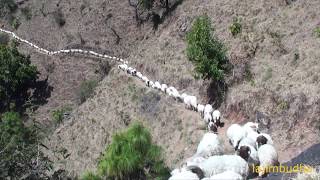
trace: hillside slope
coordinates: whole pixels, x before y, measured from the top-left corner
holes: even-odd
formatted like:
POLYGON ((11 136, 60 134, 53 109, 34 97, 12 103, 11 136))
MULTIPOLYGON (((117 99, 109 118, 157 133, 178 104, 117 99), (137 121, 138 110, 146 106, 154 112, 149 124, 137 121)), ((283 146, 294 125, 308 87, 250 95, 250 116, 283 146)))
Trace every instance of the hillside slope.
MULTIPOLYGON (((77 34, 80 33, 86 43, 80 47, 90 47, 128 59, 130 65, 134 66, 152 79, 169 84, 180 90, 197 96, 203 103, 217 101, 217 97, 212 96, 217 89, 207 81, 195 80, 192 75, 193 66, 187 59, 185 53, 186 44, 185 36, 196 16, 206 14, 211 18, 215 28, 215 34, 227 45, 230 62, 235 66, 228 79, 229 87, 224 101, 220 107, 226 122, 226 127, 218 132, 223 135, 227 126, 235 122, 243 123, 249 120, 259 120, 264 126, 263 131, 270 133, 274 139, 275 145, 279 152, 280 162, 286 162, 312 145, 320 142, 320 96, 320 63, 320 39, 315 36, 313 31, 319 25, 320 5, 317 0, 303 1, 281 1, 275 0, 267 1, 259 0, 254 2, 247 0, 214 1, 204 0, 199 1, 185 0, 159 27, 158 31, 153 31, 149 22, 137 29, 133 16, 133 11, 125 1, 87 1, 83 14, 80 13, 81 5, 84 1, 60 2, 58 8, 55 1, 45 1, 45 6, 48 12, 61 7, 66 17, 66 25, 61 28, 39 14, 26 24, 22 24, 17 33, 46 47, 60 48, 82 44, 77 34), (240 35, 234 39, 228 29, 234 17, 240 17, 244 29, 240 35), (114 35, 108 28, 111 24, 122 37, 119 45, 115 45, 114 35), (110 12, 112 15, 110 24, 103 23, 110 12), (249 69, 253 78, 245 77, 249 69)), ((129 121, 141 120, 152 132, 155 142, 164 148, 167 164, 171 167, 175 167, 193 153, 205 130, 204 125, 197 113, 188 111, 180 104, 158 92, 146 88, 144 84, 128 77, 114 67, 105 79, 100 82, 93 98, 88 100, 73 112, 70 119, 61 125, 45 143, 51 150, 47 152, 55 163, 55 169, 66 169, 71 176, 80 175, 84 170, 94 169, 101 154, 110 140, 113 133, 124 128, 129 121)), ((55 88, 48 104, 38 110, 39 117, 47 118, 48 109, 70 102, 74 103, 74 94, 81 78, 86 79, 94 75, 94 61, 81 57, 48 58, 32 52, 32 57, 39 66, 43 60, 54 61, 59 64, 49 80, 55 88)), ((29 2, 32 7, 41 7, 38 1, 34 0, 29 2)), ((225 142, 227 151, 231 147, 225 142)))

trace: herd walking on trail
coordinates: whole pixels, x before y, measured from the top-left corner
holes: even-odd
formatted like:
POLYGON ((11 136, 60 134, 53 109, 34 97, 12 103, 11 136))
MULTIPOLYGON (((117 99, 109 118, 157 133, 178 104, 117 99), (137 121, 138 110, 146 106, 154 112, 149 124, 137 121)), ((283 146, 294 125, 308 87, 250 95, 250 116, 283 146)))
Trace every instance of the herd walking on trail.
POLYGON ((220 112, 216 110, 209 104, 198 104, 197 97, 186 93, 180 94, 176 88, 157 81, 152 81, 134 68, 128 66, 128 62, 120 58, 98 53, 92 51, 77 49, 70 49, 54 51, 47 50, 19 37, 15 33, 0 28, 0 31, 8 34, 19 41, 27 44, 42 53, 50 56, 57 55, 62 53, 71 54, 77 53, 90 55, 101 58, 108 58, 123 63, 117 66, 121 70, 132 76, 137 78, 146 84, 146 86, 157 90, 167 95, 184 104, 186 108, 198 112, 202 118, 203 122, 207 124, 208 130, 203 136, 199 144, 195 153, 192 157, 186 159, 182 166, 177 168, 172 171, 169 180, 199 180, 232 179, 236 180, 241 179, 245 179, 257 176, 262 177, 267 175, 266 169, 271 166, 275 166, 279 164, 277 150, 274 148, 271 136, 265 133, 260 133, 258 123, 248 122, 244 125, 234 124, 230 125, 226 133, 228 139, 235 152, 228 155, 224 153, 224 146, 221 140, 221 134, 218 134, 218 128, 223 127, 224 123, 220 112), (258 172, 250 170, 250 167, 260 167, 258 172))

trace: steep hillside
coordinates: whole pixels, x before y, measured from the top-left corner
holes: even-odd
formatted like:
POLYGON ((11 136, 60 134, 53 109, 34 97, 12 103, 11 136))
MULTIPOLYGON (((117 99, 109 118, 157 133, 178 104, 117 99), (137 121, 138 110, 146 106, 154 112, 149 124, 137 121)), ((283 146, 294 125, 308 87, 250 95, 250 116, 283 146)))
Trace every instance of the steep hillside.
MULTIPOLYGON (((152 79, 169 84, 180 90, 197 96, 202 103, 213 102, 221 111, 227 125, 218 132, 224 136, 226 127, 235 122, 243 123, 250 120, 256 120, 264 124, 263 131, 272 134, 281 162, 286 162, 312 145, 320 142, 320 79, 320 51, 320 39, 315 36, 314 29, 319 25, 320 5, 317 0, 303 1, 282 1, 274 0, 268 1, 230 0, 200 1, 186 0, 153 32, 151 23, 146 23, 138 28, 133 18, 134 12, 126 1, 44 1, 43 6, 40 1, 33 0, 25 4, 35 8, 35 17, 20 26, 17 33, 48 48, 85 47, 125 58, 135 67, 152 79), (195 16, 206 14, 212 19, 217 37, 225 43, 228 49, 228 56, 234 68, 227 81, 229 87, 222 103, 218 102, 220 98, 215 96, 218 87, 207 81, 195 80, 193 76, 193 66, 186 56, 186 34, 190 28, 195 16), (233 37, 228 29, 235 17, 240 18, 243 29, 239 36, 233 37), (62 28, 55 24, 51 13, 60 7, 66 19, 66 23, 62 28), (122 39, 116 45, 116 39, 110 27, 114 28, 122 39), (49 14, 45 17, 40 12, 44 11, 49 14)), ((205 131, 205 126, 198 114, 185 109, 183 105, 160 93, 146 88, 144 84, 128 76, 113 66, 112 70, 99 84, 94 96, 79 107, 75 106, 70 119, 61 124, 51 136, 44 142, 51 150, 44 150, 54 162, 56 169, 66 169, 71 176, 80 175, 83 171, 95 168, 101 154, 110 141, 113 133, 125 127, 129 122, 139 120, 149 127, 156 143, 164 148, 168 166, 175 167, 192 154, 205 131)), ((83 57, 61 57, 49 58, 33 52, 31 56, 35 63, 44 68, 44 62, 55 62, 56 66, 54 71, 48 78, 54 88, 49 102, 39 109, 37 113, 40 120, 50 121, 48 114, 51 108, 60 106, 67 103, 75 104, 75 93, 81 81, 96 76, 94 72, 97 63, 91 59, 83 57)), ((20 46, 23 51, 30 53, 30 49, 20 46)), ((226 151, 231 149, 225 140, 226 151)))

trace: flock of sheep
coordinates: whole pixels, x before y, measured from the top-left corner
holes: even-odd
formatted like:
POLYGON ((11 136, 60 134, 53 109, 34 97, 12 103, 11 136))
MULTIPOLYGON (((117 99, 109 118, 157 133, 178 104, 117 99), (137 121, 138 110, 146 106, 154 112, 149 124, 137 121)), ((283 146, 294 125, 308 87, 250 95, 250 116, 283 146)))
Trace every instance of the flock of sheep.
POLYGON ((113 56, 111 56, 104 54, 97 53, 93 51, 84 50, 78 49, 66 49, 55 51, 50 51, 46 49, 40 47, 26 40, 21 38, 14 33, 10 31, 5 30, 1 28, 0 27, 0 32, 2 32, 8 34, 17 40, 21 42, 25 43, 30 46, 34 48, 39 52, 43 54, 50 55, 48 56, 62 54, 62 53, 69 54, 77 54, 75 53, 82 54, 91 55, 100 58, 106 58, 121 62, 122 63, 128 63, 128 62, 123 60, 123 59, 113 56))
POLYGON ((14 33, 0 28, 0 31, 8 34, 19 41, 23 42, 38 50, 38 51, 47 55, 54 55, 62 53, 78 53, 91 55, 102 58, 109 58, 121 62, 118 68, 124 71, 128 74, 138 78, 146 84, 146 86, 153 88, 162 92, 185 104, 186 108, 195 111, 199 112, 204 121, 208 127, 208 132, 205 133, 197 148, 196 154, 186 160, 183 166, 172 171, 169 180, 197 180, 201 179, 205 180, 224 179, 245 179, 249 177, 260 176, 265 176, 267 173, 261 170, 256 174, 248 168, 253 167, 260 166, 260 168, 267 168, 270 166, 279 165, 277 152, 273 145, 273 142, 269 134, 259 133, 258 123, 248 122, 242 126, 238 124, 232 124, 228 129, 226 134, 230 143, 235 150, 235 154, 229 155, 223 155, 224 150, 223 145, 218 136, 218 127, 222 127, 224 123, 222 121, 221 114, 218 110, 214 110, 210 104, 203 105, 198 103, 196 97, 185 93, 180 94, 178 90, 175 88, 166 84, 162 84, 158 81, 153 82, 134 68, 127 66, 128 62, 120 58, 110 56, 90 51, 78 49, 74 49, 54 51, 49 51, 39 47, 19 37, 14 33))
POLYGON ((238 124, 232 124, 227 130, 226 134, 230 143, 235 150, 235 154, 225 155, 223 153, 223 145, 218 137, 217 128, 214 122, 208 122, 208 132, 204 134, 204 135, 198 146, 195 154, 184 162, 183 166, 172 171, 169 180, 200 180, 198 179, 207 180, 219 180, 223 179, 232 180, 239 180, 257 177, 255 176, 263 177, 267 176, 268 170, 270 167, 279 165, 277 152, 273 145, 273 142, 269 134, 259 133, 258 123, 248 122, 242 126, 238 124))
POLYGON ((232 124, 227 130, 226 134, 230 142, 236 153, 233 155, 223 155, 223 146, 217 134, 218 128, 223 126, 221 114, 218 110, 214 110, 210 104, 203 105, 197 103, 197 97, 184 93, 180 94, 177 89, 166 84, 162 84, 158 81, 154 82, 150 80, 140 72, 124 63, 118 66, 119 69, 143 81, 147 86, 163 92, 164 93, 185 104, 186 108, 191 110, 198 111, 208 126, 208 132, 205 133, 197 148, 196 152, 192 157, 188 158, 182 167, 172 171, 169 180, 196 180, 203 179, 207 180, 234 179, 245 179, 249 177, 259 176, 262 177, 267 175, 267 172, 262 170, 279 164, 277 152, 273 145, 272 137, 268 134, 259 132, 258 123, 248 122, 242 126, 238 124, 232 124), (260 167, 257 174, 255 167, 260 167), (250 170, 250 166, 254 168, 250 170))

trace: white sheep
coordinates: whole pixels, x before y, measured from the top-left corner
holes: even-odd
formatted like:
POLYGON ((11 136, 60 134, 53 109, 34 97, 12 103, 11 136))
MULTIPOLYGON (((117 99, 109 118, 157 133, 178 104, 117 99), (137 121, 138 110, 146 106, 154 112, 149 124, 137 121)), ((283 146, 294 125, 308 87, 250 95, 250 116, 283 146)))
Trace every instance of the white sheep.
POLYGON ((143 76, 141 72, 137 72, 136 75, 139 79, 142 79, 143 76))
POLYGON ((161 84, 157 81, 153 84, 155 85, 155 89, 161 90, 161 84))
POLYGON ((207 123, 212 122, 212 115, 209 113, 204 113, 204 118, 203 118, 206 124, 207 123))
POLYGON ((124 71, 127 71, 128 67, 126 64, 120 64, 122 65, 118 65, 118 68, 124 71))
POLYGON ((236 151, 237 149, 239 143, 242 138, 246 137, 246 135, 247 135, 245 130, 238 124, 233 124, 228 128, 227 132, 227 136, 231 145, 233 146, 236 151))
POLYGON ((239 174, 235 172, 228 170, 229 171, 225 171, 221 173, 217 174, 214 175, 209 178, 204 178, 201 180, 243 180, 244 178, 239 174))
POLYGON ((146 83, 146 84, 148 87, 152 87, 154 85, 153 81, 148 80, 146 83))
POLYGON ((146 76, 142 76, 141 80, 145 82, 146 84, 148 80, 149 82, 149 80, 146 76))
POLYGON ((173 98, 178 99, 180 96, 179 92, 173 87, 171 85, 168 89, 167 87, 167 94, 170 96, 175 97, 173 98))
POLYGON ((213 110, 213 109, 212 105, 208 104, 206 104, 204 109, 204 113, 207 113, 212 114, 213 110))
POLYGON ((198 104, 197 106, 197 110, 200 114, 202 118, 204 114, 204 110, 205 106, 201 104, 198 104))
POLYGON ((191 171, 184 168, 182 168, 179 170, 177 169, 173 171, 170 178, 168 179, 171 180, 200 180, 200 179, 196 173, 191 172, 191 171))
POLYGON ((184 102, 184 98, 188 96, 186 93, 182 93, 179 98, 180 101, 183 102, 184 102))
POLYGON ((161 86, 161 90, 162 92, 166 93, 166 91, 168 87, 166 84, 162 84, 161 86))
POLYGON ((197 150, 195 156, 199 156, 202 157, 207 158, 214 155, 222 155, 223 153, 223 146, 217 134, 215 134, 216 128, 213 128, 214 124, 212 122, 208 124, 208 126, 209 132, 205 133, 202 138, 197 148, 197 150))
POLYGON ((251 165, 251 164, 255 165, 259 165, 259 160, 257 152, 258 151, 254 148, 255 147, 248 144, 242 143, 240 141, 241 145, 239 143, 239 148, 238 148, 237 152, 241 157, 241 153, 246 153, 245 151, 249 148, 250 152, 249 150, 249 155, 246 160, 245 158, 245 160, 251 165))
POLYGON ((243 127, 246 131, 248 133, 254 131, 254 132, 258 132, 259 127, 258 124, 258 123, 251 122, 247 122, 247 123, 243 125, 243 127))
POLYGON ((256 147, 257 149, 261 146, 265 144, 268 144, 273 145, 273 142, 271 136, 265 133, 260 133, 256 138, 256 147))
POLYGON ((276 149, 271 145, 269 144, 265 144, 261 146, 260 146, 258 150, 258 155, 260 163, 259 170, 259 176, 261 177, 265 175, 266 175, 265 168, 267 168, 271 166, 274 166, 279 165, 278 156, 276 149))
MULTIPOLYGON (((201 163, 197 166, 201 169, 205 177, 210 177, 216 174, 218 174, 227 171, 232 171, 239 174, 244 178, 248 175, 249 171, 248 163, 241 157, 237 155, 224 155, 220 156, 212 156, 207 159, 201 163)), ((188 167, 192 170, 193 167, 188 167)))
POLYGON ((221 120, 221 115, 220 111, 216 110, 215 109, 212 113, 212 117, 214 122, 215 123, 219 126, 221 126, 222 121, 221 120))
POLYGON ((185 98, 184 96, 184 100, 183 98, 184 103, 188 109, 196 110, 197 108, 197 98, 195 96, 191 96, 187 95, 185 98))

